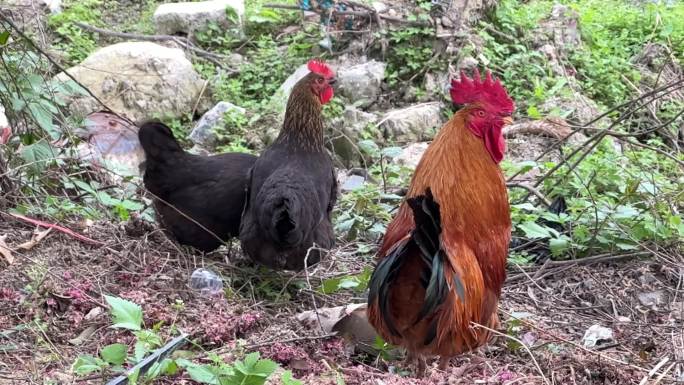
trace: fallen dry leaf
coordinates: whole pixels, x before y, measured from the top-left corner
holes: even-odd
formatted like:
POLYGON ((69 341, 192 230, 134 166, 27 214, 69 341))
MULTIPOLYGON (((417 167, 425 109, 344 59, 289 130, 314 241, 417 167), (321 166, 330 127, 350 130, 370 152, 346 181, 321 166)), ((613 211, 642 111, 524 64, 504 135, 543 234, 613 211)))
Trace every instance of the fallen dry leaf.
POLYGON ((41 231, 37 228, 33 234, 32 239, 17 246, 16 249, 30 250, 34 247, 48 235, 52 231, 52 227, 45 230, 41 231))
POLYGON ((14 261, 14 258, 11 251, 12 251, 6 243, 5 240, 7 237, 7 235, 2 235, 4 236, 0 236, 0 255, 2 255, 10 266, 14 261))

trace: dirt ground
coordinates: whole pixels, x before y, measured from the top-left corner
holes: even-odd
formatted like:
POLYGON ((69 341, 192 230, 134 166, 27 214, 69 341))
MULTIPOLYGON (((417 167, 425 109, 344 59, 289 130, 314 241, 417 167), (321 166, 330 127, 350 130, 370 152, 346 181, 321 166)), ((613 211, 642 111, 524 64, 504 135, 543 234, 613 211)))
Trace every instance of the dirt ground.
MULTIPOLYGON (((447 372, 439 372, 434 364, 428 379, 417 380, 391 373, 406 373, 403 362, 386 362, 353 353, 339 337, 319 338, 317 330, 309 330, 295 319, 296 312, 363 301, 346 292, 327 296, 318 291, 322 279, 361 271, 369 263, 355 255, 351 247, 341 247, 324 262, 305 274, 275 273, 254 267, 226 249, 203 257, 180 249, 156 229, 134 225, 116 228, 106 223, 85 224, 69 223, 67 227, 107 244, 93 247, 55 230, 28 251, 14 251, 12 265, 0 259, 0 384, 76 383, 95 384, 107 382, 103 375, 76 379, 69 371, 78 354, 96 354, 101 347, 115 342, 132 343, 131 332, 113 329, 102 294, 124 297, 143 306, 146 328, 156 326, 167 341, 180 331, 192 334, 193 344, 183 348, 195 352, 195 361, 201 362, 212 351, 230 362, 235 352, 258 351, 289 369, 308 384, 335 384, 339 376, 348 384, 671 384, 684 380, 684 258, 661 251, 651 255, 579 265, 569 262, 550 262, 543 266, 511 267, 500 307, 501 335, 492 344, 478 352, 459 357, 447 372), (204 298, 191 290, 187 283, 193 269, 204 266, 222 274, 228 288, 225 298, 204 298), (613 337, 592 348, 583 347, 583 335, 593 324, 612 329, 613 337)), ((0 233, 11 248, 30 240, 35 227, 3 216, 0 233)), ((157 383, 190 384, 194 382, 184 373, 157 383)))

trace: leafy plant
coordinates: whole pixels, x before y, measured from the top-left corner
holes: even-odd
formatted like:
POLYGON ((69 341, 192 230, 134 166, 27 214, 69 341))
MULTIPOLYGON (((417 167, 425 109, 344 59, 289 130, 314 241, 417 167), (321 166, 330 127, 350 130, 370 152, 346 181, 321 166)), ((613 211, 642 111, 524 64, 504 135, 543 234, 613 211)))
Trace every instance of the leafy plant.
MULTIPOLYGON (((80 355, 72 365, 72 370, 76 375, 83 376, 96 372, 110 371, 116 373, 123 373, 125 364, 135 365, 140 362, 152 351, 162 346, 162 339, 157 330, 153 329, 143 329, 143 312, 140 306, 132 302, 116 297, 106 295, 105 299, 111 308, 112 328, 118 328, 131 331, 136 338, 132 356, 127 345, 116 343, 103 347, 97 356, 89 355, 80 355)), ((212 364, 197 364, 185 358, 170 359, 166 358, 154 364, 145 374, 143 380, 149 381, 162 376, 171 376, 175 374, 182 368, 197 382, 208 384, 227 385, 243 384, 248 385, 262 385, 271 377, 278 367, 276 362, 266 359, 260 359, 259 353, 250 353, 245 356, 243 360, 237 360, 230 364, 224 363, 220 357, 210 354, 212 364)), ((291 372, 285 371, 282 375, 281 381, 283 385, 301 385, 301 382, 293 378, 291 372)), ((128 375, 129 382, 136 383, 140 378, 140 374, 137 370, 128 375)))
POLYGON ((50 17, 48 25, 54 29, 58 36, 56 47, 62 50, 66 53, 68 59, 72 64, 76 64, 86 58, 97 46, 93 33, 84 30, 73 23, 78 22, 86 23, 92 25, 100 25, 101 13, 98 8, 102 5, 102 0, 70 0, 63 3, 63 11, 50 17))

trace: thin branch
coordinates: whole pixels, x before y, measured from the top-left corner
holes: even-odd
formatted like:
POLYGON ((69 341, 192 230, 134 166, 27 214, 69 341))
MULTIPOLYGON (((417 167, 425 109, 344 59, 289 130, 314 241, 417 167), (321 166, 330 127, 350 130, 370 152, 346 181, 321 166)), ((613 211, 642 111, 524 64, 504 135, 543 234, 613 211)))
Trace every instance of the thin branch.
POLYGON ((526 184, 515 182, 509 182, 505 184, 507 187, 516 188, 521 188, 526 190, 539 198, 547 207, 551 207, 551 203, 549 199, 540 191, 534 187, 531 186, 526 184))
POLYGON ((69 229, 58 225, 45 222, 24 216, 19 214, 9 213, 1 213, 31 224, 38 226, 47 228, 51 228, 66 234, 83 242, 86 243, 98 246, 102 246, 106 244, 102 242, 94 240, 85 236, 75 232, 69 229))
POLYGON ((229 58, 227 56, 210 52, 197 47, 189 41, 189 39, 183 37, 170 35, 148 35, 122 32, 114 31, 100 28, 80 22, 74 22, 75 25, 85 30, 107 36, 131 40, 151 41, 155 42, 166 41, 171 41, 177 43, 198 56, 211 61, 221 67, 230 71, 236 72, 239 70, 227 67, 216 60, 225 60, 229 58))

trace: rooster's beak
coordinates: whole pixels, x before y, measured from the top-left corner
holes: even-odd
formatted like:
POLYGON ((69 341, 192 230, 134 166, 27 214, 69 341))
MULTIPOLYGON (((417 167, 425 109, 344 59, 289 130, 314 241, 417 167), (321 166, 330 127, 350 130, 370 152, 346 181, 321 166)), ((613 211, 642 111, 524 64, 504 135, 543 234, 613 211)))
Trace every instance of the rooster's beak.
POLYGON ((514 122, 513 121, 512 117, 508 116, 507 116, 502 119, 504 123, 504 125, 510 125, 514 122))

